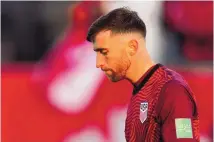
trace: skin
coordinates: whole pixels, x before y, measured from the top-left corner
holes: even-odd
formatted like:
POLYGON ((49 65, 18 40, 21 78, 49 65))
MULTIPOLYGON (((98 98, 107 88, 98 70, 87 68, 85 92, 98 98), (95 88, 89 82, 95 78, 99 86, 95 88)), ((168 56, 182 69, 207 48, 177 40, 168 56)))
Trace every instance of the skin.
POLYGON ((145 39, 144 38, 140 33, 136 32, 121 34, 114 34, 109 30, 104 30, 96 34, 95 39, 93 43, 94 47, 94 51, 98 54, 96 54, 96 67, 102 69, 100 70, 104 71, 108 78, 113 82, 117 82, 124 79, 128 80, 133 84, 137 82, 148 69, 154 65, 154 64, 148 53, 146 49, 145 39))

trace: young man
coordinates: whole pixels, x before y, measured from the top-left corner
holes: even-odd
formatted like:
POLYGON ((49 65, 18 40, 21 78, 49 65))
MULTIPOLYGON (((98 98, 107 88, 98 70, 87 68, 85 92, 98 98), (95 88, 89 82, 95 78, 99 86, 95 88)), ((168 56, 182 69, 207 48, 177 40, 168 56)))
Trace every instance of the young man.
POLYGON ((96 64, 97 68, 101 68, 112 82, 116 82, 121 80, 126 79, 132 83, 134 87, 133 91, 133 95, 129 103, 125 125, 125 134, 127 142, 154 142, 158 141, 173 142, 191 142, 199 141, 199 120, 197 107, 194 95, 185 80, 177 73, 160 64, 155 64, 150 57, 146 49, 145 39, 146 35, 146 27, 143 21, 139 17, 137 13, 126 8, 118 8, 99 18, 92 24, 88 32, 87 40, 94 43, 94 51, 97 51, 96 64))

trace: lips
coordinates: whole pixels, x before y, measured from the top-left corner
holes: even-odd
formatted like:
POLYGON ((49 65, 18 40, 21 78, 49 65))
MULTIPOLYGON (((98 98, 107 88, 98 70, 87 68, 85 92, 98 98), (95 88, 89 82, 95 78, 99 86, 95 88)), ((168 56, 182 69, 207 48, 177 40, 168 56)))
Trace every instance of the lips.
POLYGON ((103 72, 107 72, 108 70, 109 69, 105 69, 101 68, 101 69, 103 72))
POLYGON ((112 75, 112 71, 110 69, 106 69, 102 68, 101 69, 107 76, 111 76, 112 75))

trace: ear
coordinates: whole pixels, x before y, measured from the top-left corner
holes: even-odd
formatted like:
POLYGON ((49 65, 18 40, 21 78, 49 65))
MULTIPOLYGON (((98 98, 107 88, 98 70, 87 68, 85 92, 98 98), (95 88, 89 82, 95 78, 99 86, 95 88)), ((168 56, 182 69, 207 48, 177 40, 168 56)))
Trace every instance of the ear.
POLYGON ((129 41, 128 44, 128 52, 130 56, 131 56, 135 55, 138 49, 138 41, 133 39, 129 41))

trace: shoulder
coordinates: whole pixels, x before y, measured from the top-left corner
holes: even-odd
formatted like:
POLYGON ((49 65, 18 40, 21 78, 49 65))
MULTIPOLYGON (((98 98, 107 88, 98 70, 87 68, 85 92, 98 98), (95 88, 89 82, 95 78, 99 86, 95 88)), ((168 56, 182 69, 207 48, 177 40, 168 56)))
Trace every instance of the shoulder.
POLYGON ((161 93, 162 94, 167 94, 171 93, 175 95, 172 96, 176 97, 175 96, 179 97, 182 93, 183 94, 189 93, 187 87, 186 89, 186 85, 182 82, 174 79, 172 80, 171 80, 165 83, 162 88, 161 93))
POLYGON ((176 80, 171 80, 164 84, 161 90, 160 95, 165 98, 165 102, 175 103, 182 100, 185 101, 192 101, 193 97, 193 95, 189 89, 189 87, 184 82, 176 80))
POLYGON ((155 80, 155 84, 161 84, 160 91, 160 97, 164 98, 164 102, 166 102, 168 100, 171 102, 175 102, 177 98, 178 99, 183 99, 188 100, 195 99, 195 97, 190 87, 187 82, 182 75, 177 72, 176 71, 166 67, 167 66, 162 65, 161 68, 161 76, 156 82, 155 80))
POLYGON ((177 80, 172 80, 168 82, 163 86, 163 87, 160 94, 160 98, 159 98, 161 102, 160 104, 165 107, 166 111, 168 108, 169 110, 173 109, 177 109, 177 110, 181 108, 188 108, 192 110, 192 114, 195 115, 197 114, 197 108, 195 99, 193 95, 188 88, 185 83, 182 82, 177 80))

